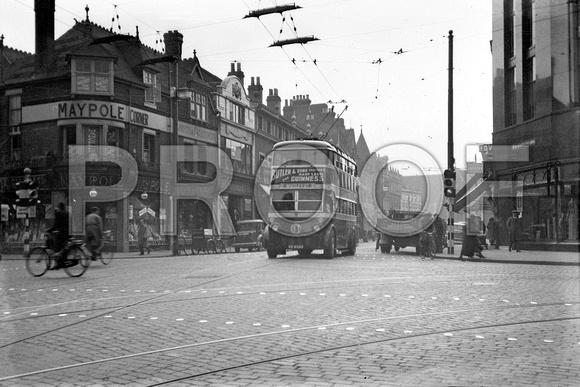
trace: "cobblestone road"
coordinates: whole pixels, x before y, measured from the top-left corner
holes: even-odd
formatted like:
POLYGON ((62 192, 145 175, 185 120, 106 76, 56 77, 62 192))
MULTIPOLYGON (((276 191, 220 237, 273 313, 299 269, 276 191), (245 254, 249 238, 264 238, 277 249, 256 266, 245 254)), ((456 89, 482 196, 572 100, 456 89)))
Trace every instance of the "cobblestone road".
POLYGON ((19 259, 0 261, 0 386, 57 385, 205 386, 357 385, 580 385, 580 266, 491 262, 465 262, 449 259, 422 261, 409 250, 391 254, 375 253, 373 243, 362 243, 356 255, 327 260, 315 255, 303 259, 292 255, 268 260, 264 252, 197 256, 118 258, 108 267, 95 262, 83 277, 70 278, 60 271, 32 279, 19 259))

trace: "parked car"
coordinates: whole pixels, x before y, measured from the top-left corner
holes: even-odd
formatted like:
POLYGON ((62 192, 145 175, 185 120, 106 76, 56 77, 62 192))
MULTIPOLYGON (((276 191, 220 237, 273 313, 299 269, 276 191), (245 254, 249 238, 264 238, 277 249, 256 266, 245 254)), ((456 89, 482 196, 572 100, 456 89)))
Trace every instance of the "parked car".
POLYGON ((237 232, 233 246, 235 251, 238 252, 243 248, 251 251, 256 250, 261 251, 263 247, 263 233, 265 226, 265 222, 260 219, 256 219, 252 220, 245 220, 236 222, 237 232))

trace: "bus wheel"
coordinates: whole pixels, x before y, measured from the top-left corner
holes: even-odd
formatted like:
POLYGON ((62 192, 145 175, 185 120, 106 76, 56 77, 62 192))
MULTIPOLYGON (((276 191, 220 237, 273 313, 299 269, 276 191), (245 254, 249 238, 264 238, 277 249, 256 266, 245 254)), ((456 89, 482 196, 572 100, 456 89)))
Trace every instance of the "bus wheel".
POLYGON ((268 258, 276 258, 277 254, 278 255, 276 250, 272 250, 268 249, 267 252, 268 258))
POLYGON ((336 240, 334 230, 331 232, 329 237, 325 244, 324 249, 324 257, 330 259, 334 257, 335 256, 336 248, 336 240))
POLYGON ((356 251, 356 238, 353 234, 353 236, 349 241, 347 249, 345 252, 346 255, 355 255, 356 251))
POLYGON ((384 244, 386 245, 381 245, 381 252, 384 253, 390 253, 391 249, 391 245, 389 244, 384 244))

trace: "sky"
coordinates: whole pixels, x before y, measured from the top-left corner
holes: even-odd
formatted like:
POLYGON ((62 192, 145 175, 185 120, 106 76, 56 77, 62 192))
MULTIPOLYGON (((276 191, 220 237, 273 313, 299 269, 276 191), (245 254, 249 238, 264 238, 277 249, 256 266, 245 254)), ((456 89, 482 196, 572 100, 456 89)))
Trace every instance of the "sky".
MULTIPOLYGON (((158 50, 163 50, 163 33, 176 29, 184 35, 183 58, 192 57, 195 49, 202 67, 219 77, 226 78, 232 62, 240 62, 245 75, 245 86, 249 85, 251 77, 260 77, 265 97, 269 89, 277 88, 283 102, 299 95, 308 95, 313 103, 333 103, 336 114, 341 114, 347 128, 354 128, 357 140, 362 130, 372 153, 394 144, 411 144, 430 153, 443 170, 447 166, 448 132, 448 103, 449 31, 453 30, 454 153, 457 167, 464 167, 466 161, 474 161, 475 155, 464 149, 477 149, 469 144, 491 143, 492 123, 491 2, 483 0, 300 0, 293 2, 303 8, 284 13, 267 15, 260 18, 243 18, 252 10, 293 3, 289 1, 259 0, 166 0, 162 2, 150 0, 56 0, 55 34, 57 38, 74 25, 74 19, 85 20, 85 5, 89 7, 89 17, 92 22, 119 33, 135 35, 137 25, 142 43, 158 50), (269 47, 274 41, 294 38, 312 35, 320 40, 301 45, 297 44, 281 47, 269 47)), ((0 34, 4 35, 4 45, 34 53, 34 0, 0 0, 0 34)))

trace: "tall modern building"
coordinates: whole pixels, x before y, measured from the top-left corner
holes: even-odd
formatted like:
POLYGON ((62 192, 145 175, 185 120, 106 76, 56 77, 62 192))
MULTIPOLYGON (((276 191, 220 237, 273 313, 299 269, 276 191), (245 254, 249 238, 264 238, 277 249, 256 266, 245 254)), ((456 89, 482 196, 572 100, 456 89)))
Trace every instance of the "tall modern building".
POLYGON ((491 146, 481 147, 484 158, 484 173, 490 174, 493 179, 490 195, 494 215, 503 222, 516 210, 521 214, 524 236, 530 246, 578 249, 578 228, 580 160, 580 5, 577 1, 561 0, 493 0, 493 38, 491 47, 493 56, 493 141, 491 146))

